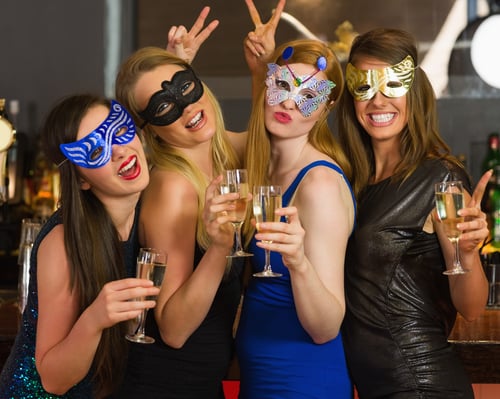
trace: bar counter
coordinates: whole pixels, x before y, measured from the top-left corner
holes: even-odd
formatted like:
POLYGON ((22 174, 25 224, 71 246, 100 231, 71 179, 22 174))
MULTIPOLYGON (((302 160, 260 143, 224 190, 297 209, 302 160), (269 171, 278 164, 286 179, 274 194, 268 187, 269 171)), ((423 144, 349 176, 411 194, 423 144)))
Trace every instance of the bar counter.
POLYGON ((473 384, 500 384, 500 308, 486 308, 477 320, 468 323, 462 316, 458 315, 453 329, 449 337, 449 341, 453 344, 462 360, 473 384))

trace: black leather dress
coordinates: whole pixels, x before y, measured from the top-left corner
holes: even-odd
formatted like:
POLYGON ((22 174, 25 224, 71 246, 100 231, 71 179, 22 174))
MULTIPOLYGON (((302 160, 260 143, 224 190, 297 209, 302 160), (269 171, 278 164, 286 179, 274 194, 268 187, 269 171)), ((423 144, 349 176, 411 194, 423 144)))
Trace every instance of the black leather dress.
POLYGON ((447 339, 456 317, 456 311, 451 301, 447 277, 442 274, 445 268, 444 261, 436 234, 429 234, 423 231, 424 222, 434 207, 434 183, 453 177, 463 180, 466 188, 470 191, 470 183, 466 173, 457 167, 439 160, 428 160, 418 167, 411 177, 402 183, 394 183, 387 179, 367 187, 359 201, 358 216, 358 225, 349 243, 346 259, 346 296, 347 310, 342 332, 349 369, 361 398, 474 398, 471 385, 460 361, 447 339))

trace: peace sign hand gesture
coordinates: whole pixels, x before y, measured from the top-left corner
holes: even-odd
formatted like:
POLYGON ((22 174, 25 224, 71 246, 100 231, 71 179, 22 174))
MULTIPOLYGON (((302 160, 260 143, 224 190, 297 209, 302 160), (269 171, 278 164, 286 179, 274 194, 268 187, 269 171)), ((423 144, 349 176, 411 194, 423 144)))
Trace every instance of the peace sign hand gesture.
POLYGON ((192 63, 200 47, 215 29, 219 25, 219 20, 214 20, 204 28, 205 21, 210 11, 210 7, 206 6, 202 10, 189 32, 187 30, 183 25, 175 26, 171 27, 168 33, 168 40, 166 50, 174 54, 183 59, 190 64, 192 63))
POLYGON ((257 74, 264 70, 269 57, 275 49, 275 33, 282 13, 285 6, 286 0, 280 0, 268 22, 262 23, 261 18, 254 4, 253 0, 245 0, 250 16, 255 27, 254 31, 249 32, 244 41, 244 48, 245 58, 252 75, 257 74))

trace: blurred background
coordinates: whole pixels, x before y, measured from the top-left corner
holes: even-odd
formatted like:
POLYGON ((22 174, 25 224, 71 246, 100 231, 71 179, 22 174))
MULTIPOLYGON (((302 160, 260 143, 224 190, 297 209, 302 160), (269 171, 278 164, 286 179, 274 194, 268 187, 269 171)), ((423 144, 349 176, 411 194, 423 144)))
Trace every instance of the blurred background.
MULTIPOLYGON (((244 131, 250 111, 250 84, 242 50, 243 39, 253 27, 244 0, 49 0, 2 0, 0 11, 0 303, 10 304, 16 315, 15 300, 19 273, 18 254, 22 218, 45 217, 57 206, 58 172, 38 146, 38 134, 47 112, 60 97, 81 92, 93 92, 113 97, 116 72, 125 58, 137 48, 151 45, 165 47, 169 26, 182 24, 190 28, 203 7, 207 5, 212 8, 208 20, 219 19, 221 24, 203 46, 193 65, 200 76, 213 90, 221 102, 228 130, 244 131), (1 99, 5 99, 5 109, 2 115, 1 99), (11 122, 5 124, 6 115, 11 122)), ((277 33, 277 43, 301 37, 315 37, 332 44, 340 60, 345 58, 354 35, 378 27, 402 28, 413 34, 418 42, 420 67, 426 71, 433 85, 437 97, 441 133, 455 155, 460 156, 475 181, 480 176, 482 163, 488 148, 488 135, 500 131, 500 0, 288 0, 277 33)), ((0 366, 9 352, 17 328, 0 321, 0 366)), ((499 385, 475 385, 476 399, 499 398, 499 385)), ((268 19, 278 0, 254 0, 263 20, 268 19)), ((492 382, 487 379, 475 382, 492 382)))
MULTIPOLYGON (((237 131, 245 130, 250 108, 250 82, 243 56, 242 43, 245 36, 253 27, 244 0, 87 0, 83 2, 56 0, 45 2, 34 0, 3 0, 0 15, 0 36, 2 40, 0 63, 0 97, 5 99, 5 112, 17 131, 15 143, 9 148, 9 204, 31 202, 43 185, 44 168, 49 168, 38 146, 37 135, 47 112, 60 97, 74 93, 88 91, 113 96, 115 75, 122 61, 137 48, 149 45, 164 47, 169 26, 182 24, 190 28, 204 5, 212 7, 208 20, 219 19, 220 25, 204 45, 194 62, 194 68, 220 99, 228 128, 237 131), (26 190, 26 179, 30 180, 30 189, 26 190)), ((480 164, 486 153, 488 134, 500 130, 500 65, 498 39, 500 35, 500 0, 333 0, 288 0, 277 33, 277 43, 296 38, 311 36, 331 43, 341 60, 345 58, 352 38, 357 34, 376 27, 395 27, 407 30, 417 38, 420 55, 419 64, 429 75, 438 99, 441 132, 455 154, 462 157, 475 180, 481 175, 480 164), (493 70, 493 78, 485 76, 493 70)), ((263 20, 268 19, 277 0, 254 0, 263 20)))

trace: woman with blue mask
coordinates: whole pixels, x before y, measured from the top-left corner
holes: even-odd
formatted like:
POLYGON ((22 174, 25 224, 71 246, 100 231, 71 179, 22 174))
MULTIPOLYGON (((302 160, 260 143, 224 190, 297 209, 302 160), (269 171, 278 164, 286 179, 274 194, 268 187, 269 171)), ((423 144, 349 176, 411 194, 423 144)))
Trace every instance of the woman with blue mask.
POLYGON ((32 251, 28 302, 22 317, 22 323, 13 348, 0 377, 0 397, 5 398, 103 398, 110 394, 120 380, 126 355, 126 321, 136 318, 143 309, 155 307, 155 301, 134 299, 159 293, 150 281, 134 278, 138 239, 137 235, 138 203, 141 192, 149 182, 148 167, 142 145, 136 133, 136 128, 128 112, 117 102, 90 95, 76 95, 62 99, 49 113, 42 131, 42 140, 45 152, 59 168, 61 180, 61 192, 59 208, 44 225, 36 240, 32 251))

